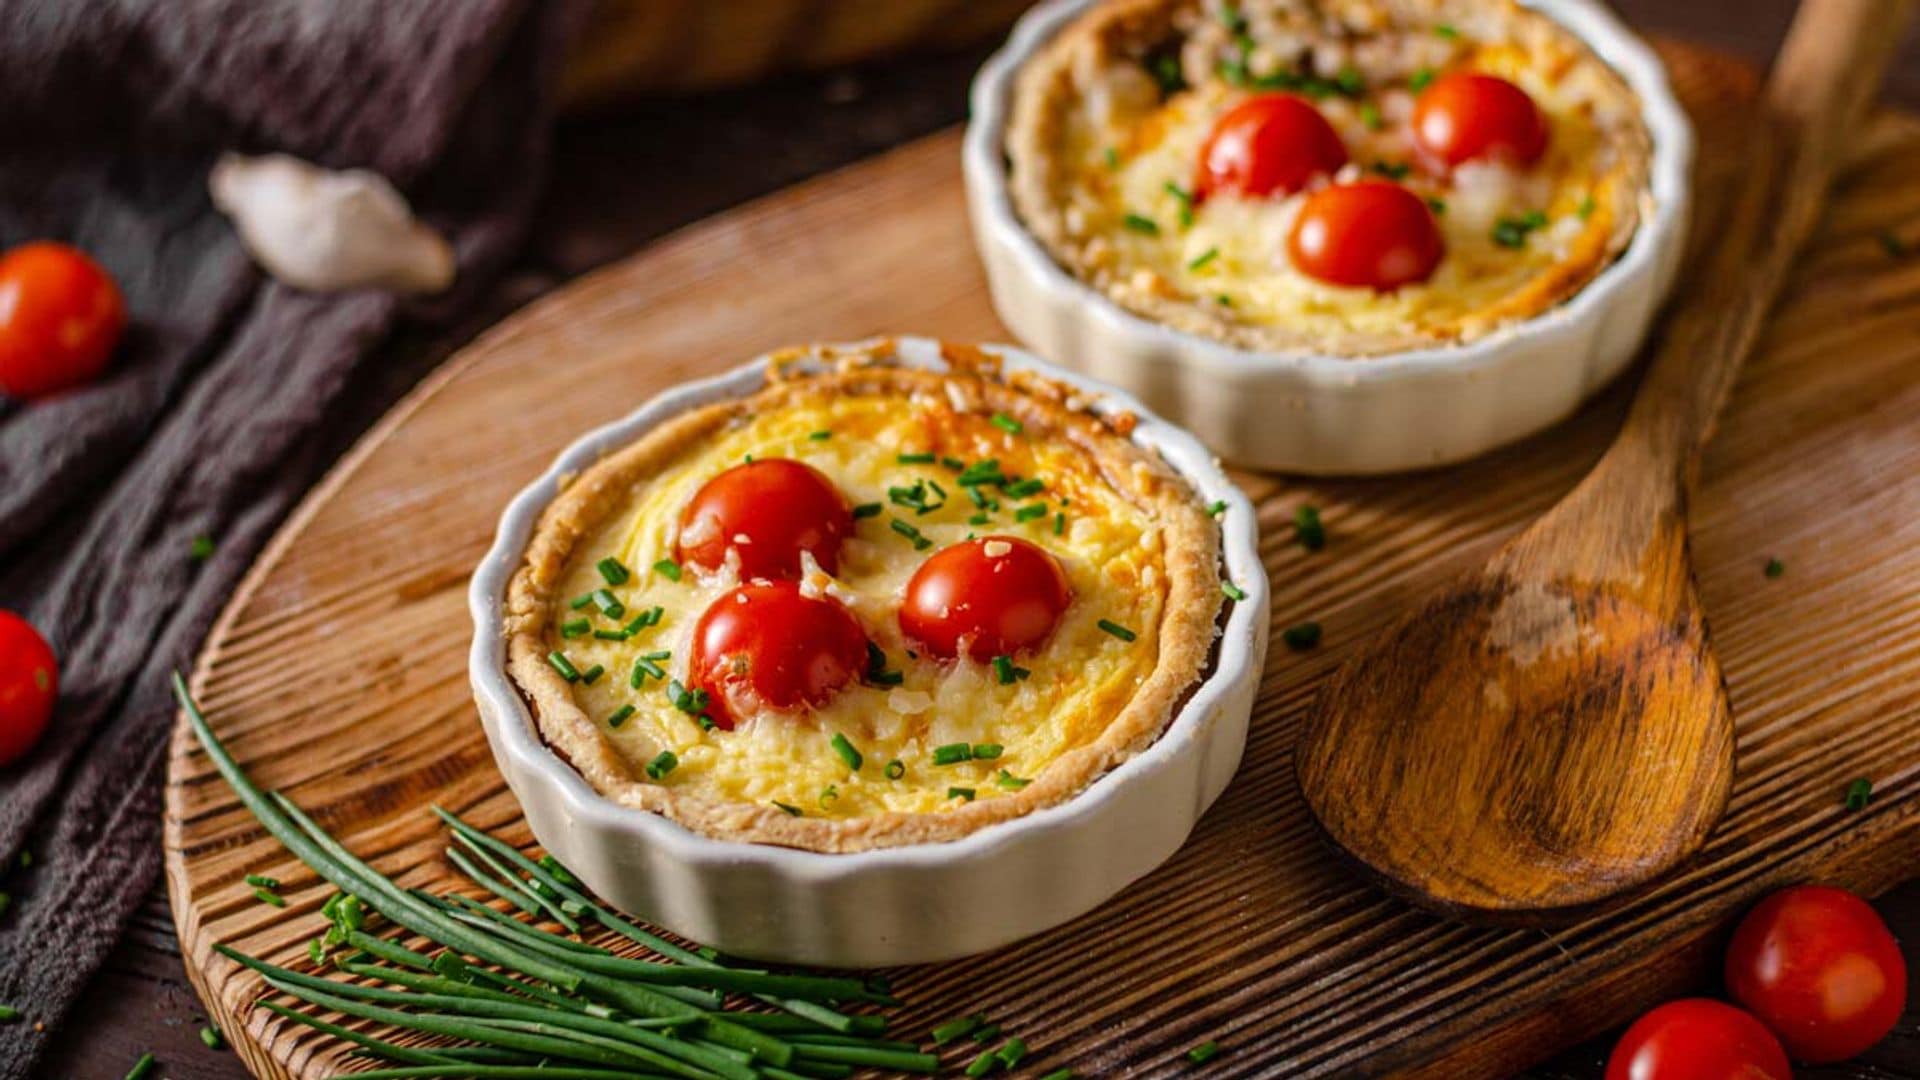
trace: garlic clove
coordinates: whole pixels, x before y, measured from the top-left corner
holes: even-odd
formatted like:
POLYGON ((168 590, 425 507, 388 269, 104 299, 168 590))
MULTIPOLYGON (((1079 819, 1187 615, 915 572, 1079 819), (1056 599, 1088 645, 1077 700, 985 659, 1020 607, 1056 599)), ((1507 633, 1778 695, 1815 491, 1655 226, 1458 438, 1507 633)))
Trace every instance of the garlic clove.
POLYGON ((456 269, 452 249, 440 233, 415 219, 405 198, 382 175, 361 169, 331 171, 285 154, 251 157, 231 153, 222 155, 208 175, 213 204, 231 219, 251 256, 278 281, 312 292, 372 287, 411 293, 440 293, 452 283, 456 269))

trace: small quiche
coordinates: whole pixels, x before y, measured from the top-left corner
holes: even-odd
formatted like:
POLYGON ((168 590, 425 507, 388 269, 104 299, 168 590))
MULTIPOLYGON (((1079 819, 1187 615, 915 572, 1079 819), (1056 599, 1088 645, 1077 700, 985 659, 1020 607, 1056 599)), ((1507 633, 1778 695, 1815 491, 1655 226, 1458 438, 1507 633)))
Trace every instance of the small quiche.
POLYGON ((1155 740, 1208 667, 1224 597, 1218 525, 1182 477, 1127 437, 1131 417, 1098 415, 1066 387, 1023 373, 1005 373, 982 351, 947 345, 945 372, 898 364, 886 343, 854 350, 794 350, 775 357, 763 391, 681 414, 572 478, 542 518, 507 594, 508 667, 545 737, 602 794, 713 836, 835 853, 944 840, 1063 801, 1155 740))
POLYGON ((1021 70, 1007 148, 1015 210, 1061 266, 1136 314, 1243 348, 1360 358, 1474 340, 1548 310, 1578 292, 1623 251, 1652 206, 1647 176, 1651 145, 1637 98, 1619 76, 1570 31, 1510 0, 1106 0, 1087 11, 1021 70))

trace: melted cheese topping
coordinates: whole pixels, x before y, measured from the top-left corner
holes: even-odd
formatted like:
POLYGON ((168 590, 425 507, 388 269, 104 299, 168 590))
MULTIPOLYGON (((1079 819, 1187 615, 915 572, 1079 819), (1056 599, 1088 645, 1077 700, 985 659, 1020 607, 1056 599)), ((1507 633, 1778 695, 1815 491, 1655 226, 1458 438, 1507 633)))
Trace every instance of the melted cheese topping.
MULTIPOLYGON (((1526 47, 1421 27, 1390 28, 1356 41, 1320 42, 1305 76, 1321 79, 1314 102, 1348 147, 1350 162, 1332 182, 1386 174, 1429 201, 1445 243, 1445 255, 1429 280, 1384 293, 1323 283, 1293 266, 1286 243, 1306 193, 1260 198, 1217 195, 1196 205, 1190 201, 1203 145, 1217 118, 1256 92, 1214 75, 1162 99, 1134 59, 1116 58, 1076 79, 1082 98, 1064 112, 1054 152, 1061 156, 1054 193, 1064 238, 1084 274, 1129 308, 1165 317, 1169 303, 1193 306, 1203 325, 1285 330, 1285 340, 1359 354, 1407 346, 1411 337, 1447 340, 1475 337, 1510 319, 1532 316, 1598 271, 1634 197, 1618 190, 1632 180, 1616 141, 1620 130, 1642 130, 1630 98, 1585 46, 1563 33, 1526 47), (1547 120, 1550 134, 1545 156, 1525 169, 1475 162, 1438 177, 1417 166, 1410 128, 1416 89, 1437 75, 1470 71, 1498 75, 1528 92, 1547 120), (1353 93, 1331 90, 1338 75, 1353 93)), ((1247 54, 1255 74, 1285 66, 1266 49, 1247 54)), ((1190 43, 1185 67, 1194 76, 1200 46, 1190 43)))
POLYGON ((1091 456, 1070 442, 1003 430, 989 416, 937 400, 852 396, 757 415, 704 441, 633 493, 626 509, 581 542, 563 576, 546 636, 583 673, 599 665, 605 674, 574 686, 575 697, 638 777, 663 749, 677 756, 678 766, 657 782, 720 800, 787 805, 810 817, 853 818, 883 811, 936 812, 964 804, 950 789, 969 788, 980 801, 1006 796, 1068 751, 1094 741, 1154 668, 1166 591, 1161 532, 1146 512, 1108 485, 1091 456), (903 677, 900 686, 851 685, 817 711, 742 717, 735 731, 707 731, 674 704, 665 681, 631 675, 641 658, 665 652, 668 677, 684 682, 693 626, 712 601, 739 583, 732 565, 708 576, 686 566, 677 582, 654 566, 672 555, 679 514, 701 484, 749 456, 803 460, 833 479, 853 505, 879 503, 884 512, 860 518, 842 550, 838 578, 825 575, 809 558, 804 587, 844 602, 903 677), (1039 544, 1060 560, 1074 598, 1044 649, 1015 659, 1030 674, 1004 685, 990 665, 912 656, 896 620, 903 587, 928 553, 973 534, 1015 535, 1039 544), (899 455, 927 454, 970 462, 994 458, 1006 475, 1041 479, 1045 490, 1024 499, 983 487, 997 505, 986 524, 969 523, 981 510, 966 494, 949 464, 900 464, 899 455), (612 589, 626 609, 618 619, 589 604, 576 610, 571 600, 608 586, 595 565, 609 554, 631 569, 632 579, 612 589), (561 626, 586 617, 594 629, 614 630, 658 604, 661 620, 622 642, 562 633, 561 626), (948 493, 943 507, 926 514, 889 502, 888 488, 935 482, 948 493), (998 758, 935 766, 934 748, 956 743, 1000 745, 998 758), (860 770, 851 770, 831 746, 839 732, 865 757, 860 770), (921 550, 893 529, 895 519, 911 525, 935 545, 921 550), (1102 619, 1135 631, 1130 643, 1100 628, 1102 619), (616 726, 608 721, 629 704, 634 710, 616 726), (901 776, 888 777, 891 761, 900 761, 901 776))

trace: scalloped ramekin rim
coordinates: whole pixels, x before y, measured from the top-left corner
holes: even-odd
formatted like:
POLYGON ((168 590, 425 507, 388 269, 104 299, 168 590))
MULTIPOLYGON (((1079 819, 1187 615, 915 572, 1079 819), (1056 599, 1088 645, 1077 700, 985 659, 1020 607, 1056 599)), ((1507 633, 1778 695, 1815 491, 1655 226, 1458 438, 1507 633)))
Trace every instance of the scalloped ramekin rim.
POLYGON ((1069 293, 1109 332, 1130 335, 1162 349, 1176 349, 1183 359, 1226 374, 1286 372, 1314 385, 1347 387, 1429 373, 1466 374, 1498 366, 1510 356, 1596 318, 1636 279, 1658 274, 1662 251, 1685 242, 1695 144, 1691 122, 1674 94, 1661 60, 1610 10, 1596 0, 1517 0, 1574 33, 1625 79, 1638 97, 1653 144, 1649 173, 1653 210, 1638 226, 1626 250, 1568 300, 1543 313, 1470 342, 1357 358, 1306 351, 1273 352, 1245 349, 1161 324, 1130 311, 1064 270, 1020 220, 1012 205, 1003 148, 1017 71, 1071 19, 1100 0, 1046 0, 1024 15, 1005 44, 986 61, 971 84, 969 122, 963 139, 962 164, 975 208, 987 214, 976 226, 990 231, 992 241, 1017 259, 1026 278, 1058 293, 1069 293))
MULTIPOLYGON (((1181 705, 1161 737, 1066 801, 977 831, 953 841, 844 853, 824 853, 707 837, 661 815, 615 803, 597 792, 538 736, 531 713, 506 672, 502 601, 541 514, 556 494, 561 476, 578 472, 667 419, 701 404, 750 394, 765 385, 766 355, 716 376, 670 387, 631 413, 578 438, 508 504, 490 548, 469 581, 468 601, 475 632, 468 659, 473 692, 485 701, 481 716, 494 750, 523 766, 557 792, 567 813, 590 828, 625 832, 683 862, 714 865, 753 862, 801 880, 823 881, 900 868, 924 868, 987 855, 1029 832, 1068 834, 1138 776, 1174 766, 1184 749, 1205 736, 1204 723, 1238 682, 1257 678, 1265 657, 1254 655, 1258 626, 1268 610, 1268 582, 1260 558, 1253 506, 1212 455, 1192 434, 1155 416, 1131 395, 1010 346, 981 345, 1009 370, 1029 370, 1084 392, 1101 412, 1131 412, 1139 419, 1132 440, 1159 453, 1210 504, 1223 500, 1228 508, 1219 516, 1225 574, 1247 594, 1233 606, 1221 631, 1216 664, 1181 705), (494 724, 496 715, 517 721, 494 724)), ((905 363, 940 366, 938 340, 914 337, 889 338, 905 363)))

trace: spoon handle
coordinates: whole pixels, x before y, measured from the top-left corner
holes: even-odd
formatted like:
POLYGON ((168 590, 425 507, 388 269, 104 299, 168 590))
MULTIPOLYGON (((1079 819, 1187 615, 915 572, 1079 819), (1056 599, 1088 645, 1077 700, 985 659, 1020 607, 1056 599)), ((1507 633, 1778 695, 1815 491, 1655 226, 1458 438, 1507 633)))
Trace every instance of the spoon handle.
POLYGON ((1770 77, 1751 137, 1752 152, 1704 266, 1696 270, 1684 300, 1671 317, 1621 433, 1607 455, 1614 479, 1669 477, 1664 494, 1681 506, 1697 472, 1698 458, 1745 357, 1821 214, 1829 186, 1878 87, 1911 12, 1912 0, 1803 0, 1770 77))

